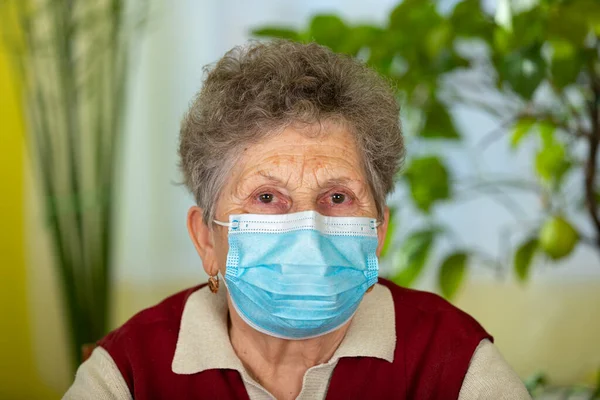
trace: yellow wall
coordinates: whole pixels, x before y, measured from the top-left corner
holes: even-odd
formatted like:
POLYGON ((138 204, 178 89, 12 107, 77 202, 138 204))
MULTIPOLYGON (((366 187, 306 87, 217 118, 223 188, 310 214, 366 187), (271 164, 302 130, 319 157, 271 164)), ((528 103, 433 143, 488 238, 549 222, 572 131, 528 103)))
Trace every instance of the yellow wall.
POLYGON ((59 397, 58 393, 47 387, 40 378, 34 358, 29 309, 27 271, 25 257, 24 201, 25 197, 24 168, 25 161, 23 124, 15 84, 5 49, 0 46, 0 183, 1 187, 0 198, 0 317, 0 399, 50 399, 59 397))
POLYGON ((532 280, 525 286, 519 285, 514 281, 468 282, 457 298, 456 304, 478 320, 495 339, 495 344, 520 376, 527 377, 538 371, 548 374, 551 382, 557 385, 571 385, 576 383, 592 385, 596 383, 596 373, 600 366, 600 281, 592 279, 583 282, 573 279, 562 282, 547 282, 532 280))

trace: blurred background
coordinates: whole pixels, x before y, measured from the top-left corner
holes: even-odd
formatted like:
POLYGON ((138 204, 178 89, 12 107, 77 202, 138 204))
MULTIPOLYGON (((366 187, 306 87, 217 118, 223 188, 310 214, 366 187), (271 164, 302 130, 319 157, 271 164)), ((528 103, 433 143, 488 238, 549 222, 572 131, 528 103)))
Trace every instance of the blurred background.
POLYGON ((0 43, 0 168, 1 274, 0 399, 58 399, 73 380, 82 344, 92 342, 136 313, 170 294, 205 281, 201 263, 189 239, 184 219, 193 199, 182 186, 177 164, 178 125, 182 116, 201 84, 204 66, 218 60, 227 50, 252 38, 279 37, 317 41, 370 62, 397 87, 407 141, 406 166, 391 201, 395 222, 382 262, 382 273, 401 284, 440 293, 476 318, 490 332, 507 360, 536 393, 550 389, 549 398, 589 398, 597 385, 600 362, 600 227, 597 213, 599 194, 598 162, 589 149, 598 146, 600 94, 600 4, 595 0, 486 1, 306 0, 301 2, 221 0, 154 2, 117 1, 2 1, 0 8, 3 39, 0 43))

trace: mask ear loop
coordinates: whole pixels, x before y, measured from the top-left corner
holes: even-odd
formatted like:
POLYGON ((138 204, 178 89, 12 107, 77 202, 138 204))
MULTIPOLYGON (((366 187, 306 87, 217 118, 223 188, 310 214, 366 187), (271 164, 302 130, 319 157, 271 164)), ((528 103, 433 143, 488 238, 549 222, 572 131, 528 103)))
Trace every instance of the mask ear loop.
MULTIPOLYGON (((375 229, 381 225, 381 222, 376 220, 373 225, 374 225, 374 229, 375 229)), ((374 289, 375 285, 375 284, 366 289, 366 293, 369 293, 374 289)))
POLYGON ((213 220, 214 223, 218 225, 226 227, 230 227, 231 225, 231 223, 218 221, 219 220, 213 220))

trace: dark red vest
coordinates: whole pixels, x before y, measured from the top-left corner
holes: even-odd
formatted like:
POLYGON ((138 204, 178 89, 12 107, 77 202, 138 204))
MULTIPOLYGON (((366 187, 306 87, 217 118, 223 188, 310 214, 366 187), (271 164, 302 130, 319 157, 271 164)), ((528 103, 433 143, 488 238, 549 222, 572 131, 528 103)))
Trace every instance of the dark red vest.
MULTIPOLYGON (((381 278, 380 283, 388 287, 392 293, 395 309, 397 343, 393 364, 381 359, 368 357, 341 358, 333 372, 326 399, 433 399, 448 400, 457 398, 472 355, 480 341, 485 338, 492 339, 473 318, 434 294, 402 288, 381 278)), ((240 374, 234 370, 208 370, 190 375, 179 375, 172 372, 171 367, 176 345, 182 312, 187 299, 199 287, 195 287, 170 297, 153 307, 140 312, 121 327, 112 332, 103 339, 99 343, 113 358, 135 399, 249 399, 240 374)))

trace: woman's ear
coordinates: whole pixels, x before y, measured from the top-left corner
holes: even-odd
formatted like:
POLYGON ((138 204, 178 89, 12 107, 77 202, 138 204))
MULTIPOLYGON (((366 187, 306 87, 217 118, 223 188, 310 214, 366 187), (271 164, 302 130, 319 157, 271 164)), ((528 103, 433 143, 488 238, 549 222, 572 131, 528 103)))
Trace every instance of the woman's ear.
POLYGON ((383 248, 383 247, 387 233, 388 226, 390 213, 389 211, 389 207, 386 206, 384 209, 384 216, 383 220, 378 227, 378 244, 376 252, 376 255, 379 257, 380 254, 383 248))
POLYGON ((218 267, 212 231, 208 225, 203 221, 203 210, 197 206, 193 206, 188 210, 187 221, 188 232, 197 251, 202 261, 203 267, 205 271, 209 276, 215 276, 218 272, 218 267))

